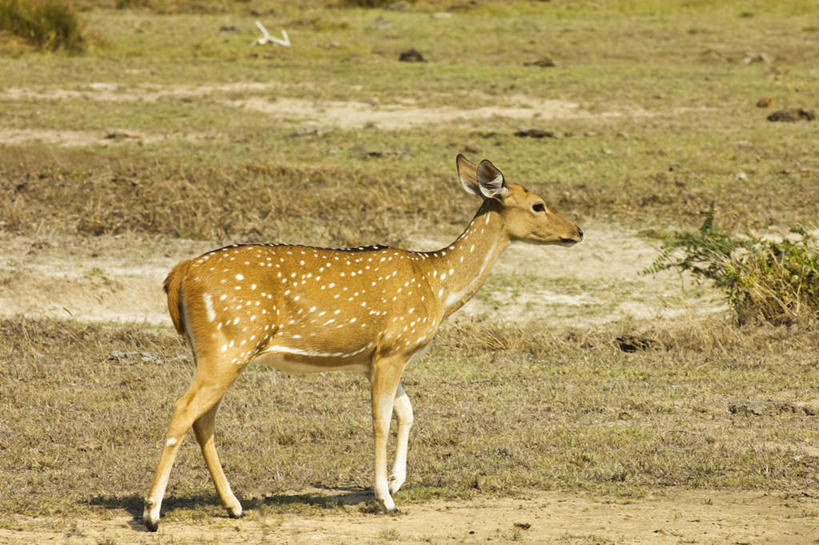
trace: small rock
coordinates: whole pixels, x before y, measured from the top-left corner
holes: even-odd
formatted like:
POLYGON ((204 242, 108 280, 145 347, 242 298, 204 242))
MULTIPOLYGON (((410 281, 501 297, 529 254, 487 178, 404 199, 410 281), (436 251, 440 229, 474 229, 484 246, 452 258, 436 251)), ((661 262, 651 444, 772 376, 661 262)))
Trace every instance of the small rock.
POLYGON ((515 132, 514 135, 518 137, 541 138, 557 138, 557 135, 553 132, 548 130, 538 129, 522 129, 515 132))
POLYGON ((729 404, 728 409, 731 414, 742 416, 755 416, 789 414, 800 416, 815 416, 816 412, 816 406, 809 403, 792 402, 773 400, 744 400, 735 402, 729 404))
POLYGON ((744 403, 733 403, 729 405, 728 409, 731 414, 746 416, 761 416, 764 412, 766 403, 758 401, 754 402, 749 401, 744 403))
POLYGON ((307 127, 305 128, 300 128, 288 134, 288 136, 293 138, 297 137, 310 136, 324 136, 328 131, 325 129, 314 127, 307 127))
POLYGON ((555 67, 556 65, 555 61, 548 57, 544 56, 536 60, 524 62, 524 66, 550 67, 555 67))
POLYGON ((230 25, 229 25, 224 25, 219 28, 219 32, 222 33, 237 33, 241 31, 236 26, 230 25))
POLYGON ((127 139, 135 138, 139 138, 138 136, 122 131, 113 130, 106 133, 105 139, 119 141, 127 139))
POLYGON ((119 363, 145 363, 162 364, 163 360, 156 354, 152 352, 142 351, 125 352, 121 351, 111 351, 107 357, 108 360, 119 363))
POLYGON ((748 53, 742 60, 743 64, 762 63, 770 63, 770 58, 764 53, 760 53, 755 55, 748 53))
POLYGON ((766 96, 761 98, 757 101, 756 106, 760 108, 768 108, 773 106, 774 102, 773 98, 769 96, 766 96))
POLYGON ((795 108, 791 109, 785 109, 777 111, 767 116, 767 120, 773 122, 794 122, 802 120, 811 121, 815 120, 815 112, 811 110, 807 110, 802 108, 795 108))
POLYGON ((747 181, 748 179, 748 177, 746 173, 741 171, 736 174, 736 179, 742 181, 747 181))
POLYGON ((527 530, 531 528, 531 524, 527 522, 516 522, 515 524, 514 522, 514 527, 524 530, 527 530))
POLYGON ((420 52, 413 48, 408 50, 401 53, 399 57, 399 61, 404 62, 426 62, 426 60, 420 52))
POLYGON ((371 149, 359 146, 350 150, 350 154, 354 157, 363 159, 370 158, 381 158, 391 156, 405 158, 409 156, 408 152, 404 152, 397 150, 385 150, 371 149))
POLYGON ((632 335, 624 335, 616 338, 616 341, 621 351, 628 353, 634 353, 638 351, 648 350, 655 344, 652 339, 639 337, 632 335))

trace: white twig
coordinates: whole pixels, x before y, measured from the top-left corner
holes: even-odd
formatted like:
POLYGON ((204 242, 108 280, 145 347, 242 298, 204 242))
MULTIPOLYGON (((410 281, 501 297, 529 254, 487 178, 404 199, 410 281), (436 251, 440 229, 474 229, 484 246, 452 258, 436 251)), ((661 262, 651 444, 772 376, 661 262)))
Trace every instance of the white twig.
POLYGON ((262 25, 260 21, 256 21, 256 25, 262 32, 263 36, 255 41, 253 45, 264 45, 268 43, 275 45, 280 45, 286 47, 290 47, 291 45, 289 38, 286 31, 282 29, 282 39, 277 38, 270 35, 266 28, 262 25))

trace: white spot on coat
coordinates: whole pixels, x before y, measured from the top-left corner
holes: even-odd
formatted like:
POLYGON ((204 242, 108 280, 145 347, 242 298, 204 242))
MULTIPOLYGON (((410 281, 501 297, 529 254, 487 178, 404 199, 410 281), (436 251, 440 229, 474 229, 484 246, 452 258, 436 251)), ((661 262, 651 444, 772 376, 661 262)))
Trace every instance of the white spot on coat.
POLYGON ((205 306, 208 322, 214 322, 216 315, 212 303, 212 299, 210 293, 203 293, 203 299, 205 306))

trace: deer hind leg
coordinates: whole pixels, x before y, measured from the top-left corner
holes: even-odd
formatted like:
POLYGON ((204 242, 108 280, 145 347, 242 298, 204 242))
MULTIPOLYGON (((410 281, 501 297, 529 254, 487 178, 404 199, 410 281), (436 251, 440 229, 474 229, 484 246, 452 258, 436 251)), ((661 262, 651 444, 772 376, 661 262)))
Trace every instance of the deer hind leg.
POLYGON ((214 438, 215 418, 221 399, 193 423, 193 429, 211 475, 222 505, 227 508, 231 517, 238 518, 242 516, 242 506, 233 493, 225 475, 216 450, 214 438))
POLYGON ((375 468, 374 491, 376 500, 384 512, 396 512, 394 501, 390 494, 387 473, 387 442, 389 435, 389 427, 395 401, 396 391, 399 385, 401 374, 407 358, 389 357, 379 359, 375 362, 371 377, 372 389, 372 406, 374 441, 374 464, 375 468))
POLYGON ((412 405, 408 397, 401 384, 399 383, 394 403, 393 409, 396 416, 398 429, 397 432, 397 443, 395 459, 389 480, 389 490, 391 494, 396 493, 404 483, 406 478, 406 470, 409 434, 414 421, 412 405))
POLYGON ((149 530, 156 531, 158 527, 161 505, 171 469, 184 435, 198 419, 215 406, 238 375, 239 369, 234 367, 223 373, 216 373, 205 358, 197 358, 198 364, 196 373, 188 391, 176 402, 166 436, 165 442, 154 479, 145 502, 144 523, 149 530))

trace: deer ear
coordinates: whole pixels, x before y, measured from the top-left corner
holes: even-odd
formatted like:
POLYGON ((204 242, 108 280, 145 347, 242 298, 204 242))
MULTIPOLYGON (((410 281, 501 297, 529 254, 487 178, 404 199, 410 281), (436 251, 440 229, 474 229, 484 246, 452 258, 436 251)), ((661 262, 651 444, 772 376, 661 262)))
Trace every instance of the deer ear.
POLYGON ((479 164, 476 170, 476 176, 478 185, 482 195, 486 198, 492 198, 500 200, 508 191, 503 175, 489 160, 482 160, 479 164))
POLYGON ((466 158, 463 154, 458 154, 456 161, 457 171, 459 179, 465 191, 468 193, 481 197, 483 196, 478 185, 477 176, 477 167, 469 161, 466 158))

